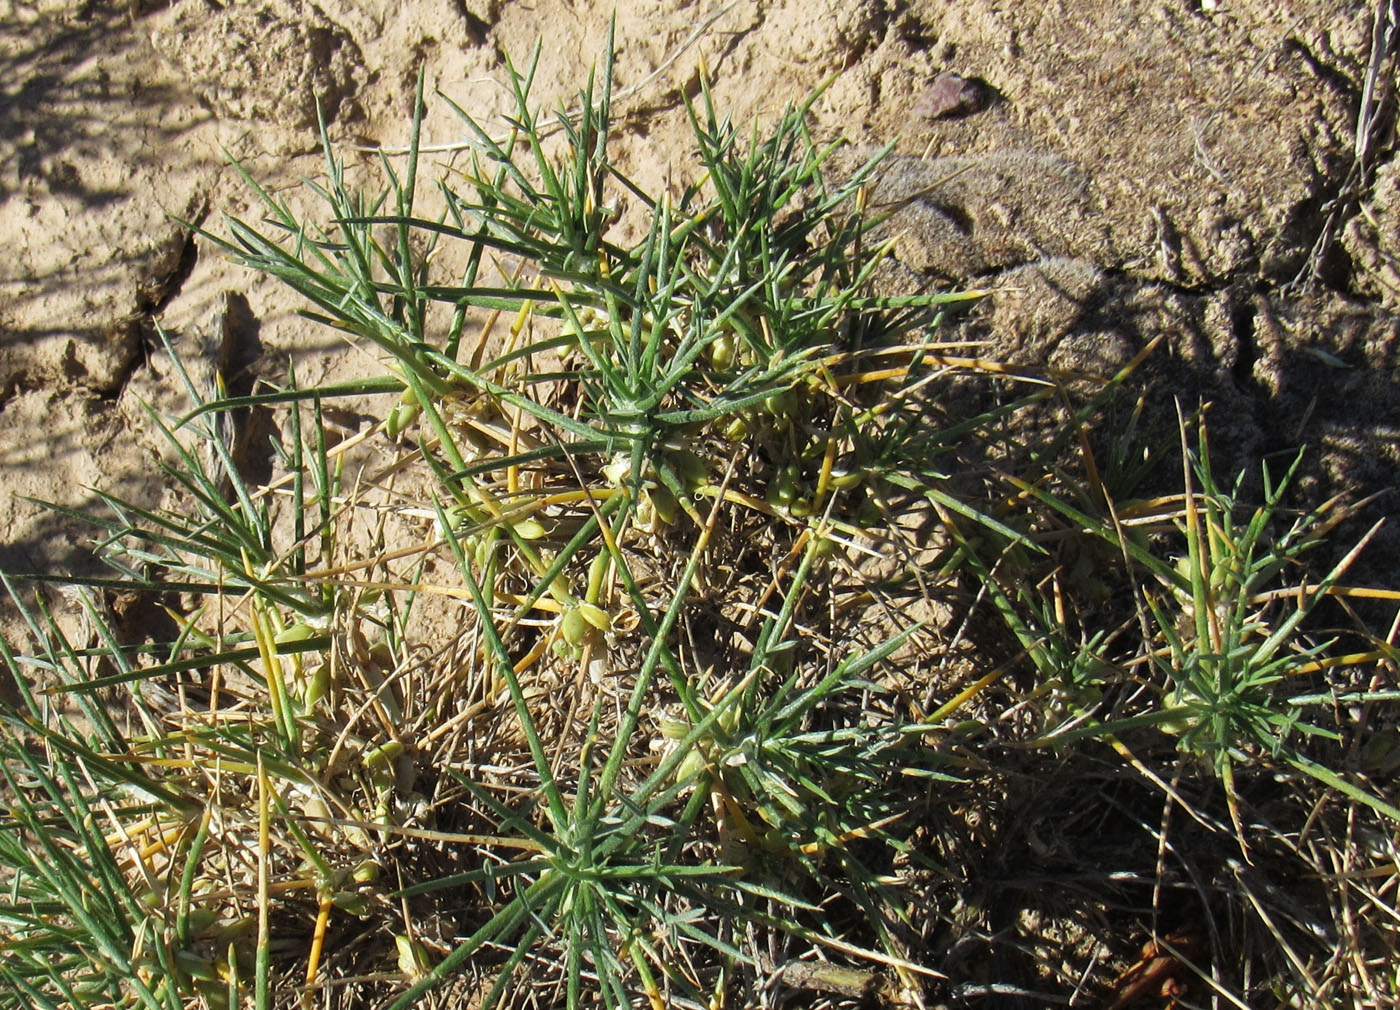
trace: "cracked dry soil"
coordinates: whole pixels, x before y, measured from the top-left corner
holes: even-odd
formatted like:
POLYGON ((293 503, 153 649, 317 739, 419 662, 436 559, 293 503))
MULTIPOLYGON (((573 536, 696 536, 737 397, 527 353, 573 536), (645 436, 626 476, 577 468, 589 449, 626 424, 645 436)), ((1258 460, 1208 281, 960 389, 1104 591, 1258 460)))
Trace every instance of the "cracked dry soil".
MULTIPOLYGON (((1006 5, 974 0, 798 0, 690 3, 657 1, 618 10, 617 78, 624 95, 618 160, 642 185, 657 189, 689 151, 679 99, 702 55, 715 72, 719 102, 740 121, 769 118, 832 73, 837 79, 815 108, 817 129, 863 150, 900 138, 874 202, 897 206, 898 257, 914 282, 991 287, 998 292, 960 325, 966 335, 991 340, 988 356, 1104 372, 1160 334, 1165 345, 1150 363, 1173 396, 1208 401, 1229 468, 1282 448, 1310 444, 1320 487, 1358 491, 1386 488, 1397 461, 1396 321, 1400 306, 1400 219, 1395 200, 1393 52, 1369 89, 1376 5, 1318 0, 1286 6, 1261 0, 1006 5), (932 103, 951 76, 987 90, 949 116, 932 103)), ((149 441, 135 400, 154 394, 165 370, 152 345, 152 320, 161 318, 182 351, 230 293, 245 297, 264 359, 303 361, 311 380, 368 368, 299 321, 285 292, 226 263, 186 228, 250 209, 247 189, 223 161, 226 149, 275 191, 317 174, 314 95, 339 141, 366 149, 403 143, 412 78, 422 64, 430 86, 485 119, 505 109, 501 61, 543 42, 535 94, 545 104, 573 96, 604 41, 609 8, 591 3, 414 2, 84 3, 6 2, 0 39, 0 228, 11 254, 0 263, 0 489, 0 561, 15 570, 79 564, 69 531, 23 499, 30 495, 76 505, 98 483, 155 500, 149 441)), ((451 114, 435 102, 426 129, 432 143, 457 140, 451 114)))

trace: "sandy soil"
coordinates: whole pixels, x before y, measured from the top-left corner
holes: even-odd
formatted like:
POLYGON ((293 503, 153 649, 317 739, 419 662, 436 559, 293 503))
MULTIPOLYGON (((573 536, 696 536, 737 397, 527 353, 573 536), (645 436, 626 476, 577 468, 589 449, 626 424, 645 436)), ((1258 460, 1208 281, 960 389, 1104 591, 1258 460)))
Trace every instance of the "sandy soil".
MULTIPOLYGON (((899 217, 901 261, 921 278, 999 289, 963 327, 1011 359, 1109 368, 1161 333, 1168 337, 1154 364, 1180 396, 1213 400, 1217 438, 1234 464, 1305 441, 1319 450, 1324 483, 1355 489, 1388 487, 1397 461, 1396 311, 1400 309, 1400 225, 1394 199, 1392 63, 1366 93, 1375 5, 1327 0, 1002 5, 978 0, 734 0, 725 4, 660 1, 624 5, 616 20, 621 162, 641 184, 659 189, 689 151, 679 95, 695 85, 697 60, 713 68, 720 102, 739 122, 768 118, 829 75, 836 79, 816 107, 817 128, 865 150, 898 139, 879 200, 911 200, 899 217), (939 99, 955 73, 977 91, 967 103, 939 99), (1357 140, 1363 97, 1378 126, 1357 140)), ((541 46, 535 93, 544 104, 570 99, 603 49, 609 6, 578 1, 422 0, 111 3, 47 0, 3 4, 0 37, 0 229, 12 254, 0 261, 0 565, 13 570, 79 564, 71 531, 24 499, 31 496, 78 504, 99 484, 147 501, 159 496, 139 399, 157 396, 168 375, 151 334, 155 318, 195 357, 227 294, 243 297, 261 361, 278 370, 290 355, 310 382, 371 366, 298 318, 285 291, 232 265, 181 222, 219 229, 222 215, 249 212, 249 189, 226 164, 226 151, 275 192, 317 173, 316 99, 353 160, 404 143, 414 75, 423 66, 429 87, 487 121, 507 108, 501 64, 541 46)), ((448 146, 462 134, 445 102, 434 101, 426 127, 427 143, 448 146)))

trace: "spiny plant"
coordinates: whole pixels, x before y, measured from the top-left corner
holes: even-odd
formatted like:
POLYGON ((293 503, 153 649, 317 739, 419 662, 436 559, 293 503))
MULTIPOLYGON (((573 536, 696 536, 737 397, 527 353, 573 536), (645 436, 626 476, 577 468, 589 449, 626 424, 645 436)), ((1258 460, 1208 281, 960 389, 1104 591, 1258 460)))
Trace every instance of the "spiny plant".
MULTIPOLYGON (((992 601, 1049 687, 1082 693, 1071 718, 1088 725, 1049 727, 1045 739, 1064 742, 1154 725, 1175 735, 1184 754, 1205 758, 1224 785, 1238 828, 1234 776, 1236 765, 1264 758, 1280 760, 1392 818, 1400 812, 1378 794, 1359 787, 1307 756, 1304 739, 1339 741, 1337 732, 1307 720, 1307 711, 1329 708, 1307 681, 1325 670, 1369 664, 1387 656, 1384 649, 1331 657, 1335 640, 1310 640, 1307 623, 1323 600, 1349 592, 1340 581, 1380 526, 1379 522, 1322 578, 1309 582, 1305 559, 1338 524, 1358 510, 1334 498, 1279 529, 1286 495, 1303 459, 1301 452, 1279 480, 1263 469, 1263 502, 1248 509, 1242 491, 1247 475, 1241 474, 1231 491, 1220 487, 1212 471, 1204 422, 1199 425, 1199 451, 1187 445, 1188 421, 1180 422, 1184 491, 1179 497, 1116 507, 1108 491, 1091 492, 1068 481, 1072 493, 1054 495, 1043 486, 1012 479, 1021 495, 1044 505, 1087 537, 1107 545, 1147 573, 1157 584, 1143 586, 1140 620, 1144 653, 1130 664, 1140 678, 1154 672, 1155 704, 1146 712, 1104 714, 1100 701, 1104 684, 1122 680, 1124 656, 1110 647, 1109 629, 1099 628, 1074 641, 1069 614, 1063 572, 1053 573, 1038 584, 1008 576, 984 560, 975 542, 960 536, 961 551, 987 587, 992 601), (1107 502, 1112 516, 1097 517, 1107 502), (1179 540, 1163 538, 1173 527, 1179 540)), ((1001 567, 1024 573, 1026 558, 1013 552, 1002 556, 1001 567)), ((1372 590, 1365 594, 1385 598, 1394 594, 1372 590)), ((1111 637, 1130 642, 1119 628, 1111 637)))
POLYGON ((1149 600, 1155 627, 1165 647, 1153 659, 1170 677, 1172 688, 1164 700, 1164 727, 1178 735, 1181 749, 1207 758, 1225 785, 1237 831, 1243 834, 1235 798, 1235 766, 1249 749, 1282 761, 1398 821, 1400 809, 1307 756, 1299 737, 1340 741, 1339 733, 1307 719, 1308 710, 1321 711, 1324 704, 1313 692, 1295 692, 1290 685, 1329 666, 1363 664, 1379 657, 1354 655, 1321 662, 1332 641, 1307 642, 1303 625, 1333 589, 1380 526, 1379 522, 1318 582, 1276 586, 1277 579, 1304 573, 1299 562, 1346 513, 1335 498, 1297 519, 1281 533, 1271 530, 1302 457, 1276 483, 1264 472, 1264 501, 1239 521, 1239 483, 1232 493, 1221 490, 1211 472, 1204 427, 1198 455, 1188 457, 1201 491, 1197 495, 1187 474, 1183 531, 1188 553, 1176 565, 1190 589, 1177 588, 1171 600, 1149 600))
MULTIPOLYGON (((174 988, 160 980, 182 977, 168 929, 148 929, 152 908, 135 870, 136 839, 159 836, 192 813, 191 797, 122 761, 128 734, 105 707, 81 695, 74 711, 64 712, 28 686, 31 677, 63 685, 87 679, 87 658, 116 651, 105 644, 91 651, 63 637, 47 611, 20 607, 37 646, 21 657, 3 642, 0 648, 18 694, 18 705, 4 707, 0 749, 7 805, 0 841, 0 857, 7 894, 0 912, 6 935, 0 942, 0 972, 10 1005, 85 1006, 107 1003, 153 1007, 173 1006, 174 988), (141 944, 157 973, 141 970, 141 944)), ((99 629, 107 630, 89 594, 78 597, 99 629)), ((15 585, 6 578, 6 587, 16 599, 15 585)))
MULTIPOLYGON (((1394 936, 1382 919, 1367 922, 1347 941, 1338 941, 1322 905, 1347 905, 1352 883, 1328 880, 1307 908, 1267 878, 1290 882, 1315 867, 1378 857, 1400 814, 1369 739, 1393 717, 1393 647, 1352 616, 1351 626, 1332 627, 1350 597, 1395 601, 1392 590, 1344 585, 1345 578, 1377 527, 1318 572, 1314 561, 1335 543, 1335 530, 1367 504, 1335 498, 1301 511, 1288 507, 1304 454, 1281 469, 1265 465, 1257 500, 1250 498, 1248 473, 1223 486, 1212 467, 1204 417, 1179 415, 1181 493, 1141 498, 1142 460, 1168 454, 1161 446, 1132 445, 1131 425, 1091 437, 1089 419, 1103 417, 1116 381, 1082 408, 1062 396, 1069 418, 1061 442, 1082 447, 1078 467, 1060 449, 1021 445, 1007 453, 995 517, 1047 551, 1036 556, 988 526, 950 521, 951 569, 968 576, 1020 650, 981 679, 1002 683, 982 700, 992 775, 1048 753, 1096 778, 1122 760, 1113 788, 1138 777, 1162 798, 1160 823, 1140 822, 1149 843, 1145 862, 1123 839, 1115 857, 1157 875, 1135 922, 1157 938, 1183 915, 1182 899, 1169 891, 1173 873, 1187 873, 1199 902, 1180 934, 1199 952, 1172 969, 1183 984, 1198 975, 1221 994, 1271 993, 1293 1005, 1327 1006, 1342 978, 1360 976, 1346 962, 1371 963, 1360 950, 1391 949, 1394 936), (1341 851, 1298 844, 1323 821, 1341 851), (1188 846, 1184 839, 1197 829, 1235 845, 1188 846), (1212 873, 1233 875, 1237 888, 1205 886, 1212 873), (1170 829, 1177 808, 1190 817, 1190 830, 1170 829), (1112 749, 1105 763, 1096 743, 1112 749), (1371 838, 1369 849, 1348 833, 1371 838)), ((1109 799, 1109 821, 1127 829, 1141 808, 1121 823, 1122 795, 1109 799)), ((1127 999, 1131 964, 1105 998, 1127 999)))
POLYGON ((829 578, 838 551, 876 551, 891 501, 913 495, 1015 535, 957 498, 937 465, 967 428, 940 429, 922 388, 948 362, 926 336, 943 309, 978 292, 879 296, 874 281, 883 255, 861 196, 879 157, 836 182, 805 122, 814 97, 748 138, 717 114, 707 79, 689 112, 704 176, 673 194, 650 197, 617 170, 608 151, 612 65, 550 126, 529 100, 533 68, 509 76, 517 103, 509 137, 498 140, 459 108, 473 151, 464 194, 440 180, 435 218, 419 213, 421 82, 406 169, 383 157, 384 191, 358 194, 326 140, 325 224, 303 219, 245 174, 265 203, 264 222, 229 221, 223 244, 242 263, 286 282, 310 302, 306 317, 364 340, 383 356, 383 377, 338 386, 278 388, 235 398, 187 386, 194 408, 178 422, 151 416, 170 444, 168 476, 184 500, 149 509, 103 494, 104 512, 66 514, 94 523, 115 578, 70 580, 96 594, 143 593, 160 601, 174 631, 168 641, 131 641, 94 605, 94 645, 71 647, 56 622, 31 622, 35 649, 5 652, 26 705, 8 712, 3 748, 24 846, 4 849, 11 939, 0 941, 0 967, 23 1001, 78 1007, 384 1002, 406 1009, 446 986, 478 985, 487 1006, 545 986, 562 1005, 713 1000, 739 976, 753 983, 774 968, 760 933, 838 958, 887 965, 911 991, 929 970, 907 957, 912 926, 893 871, 903 783, 939 773, 936 751, 885 694, 880 672, 920 632, 911 624, 861 649, 838 644, 837 612, 856 622, 865 589, 829 578), (333 440, 321 404, 338 396, 397 395, 372 435, 399 457, 359 482, 344 478, 357 439, 333 440), (283 410, 276 480, 249 486, 216 419, 249 408, 283 410), (425 639, 415 621, 426 599, 456 607, 451 633, 425 639), (385 525, 419 517, 429 525, 404 545, 384 544, 385 525), (632 246, 616 237, 627 206, 647 224, 632 246), (75 723, 45 699, 91 707, 94 729, 75 723), (703 668, 690 630, 700 621, 713 626, 703 668), (64 860, 28 858, 30 837, 64 860), (573 705, 551 703, 568 683, 573 705))

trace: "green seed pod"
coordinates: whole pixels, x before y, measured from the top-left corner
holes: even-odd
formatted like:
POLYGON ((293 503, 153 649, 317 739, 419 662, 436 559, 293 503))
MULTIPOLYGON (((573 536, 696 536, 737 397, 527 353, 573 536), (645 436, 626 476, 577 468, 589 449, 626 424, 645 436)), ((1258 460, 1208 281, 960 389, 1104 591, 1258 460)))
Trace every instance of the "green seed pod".
POLYGON ((562 616, 560 626, 563 639, 570 645, 576 647, 581 645, 589 633, 590 629, 589 623, 577 607, 573 607, 566 610, 562 616))
POLYGON ((734 337, 731 333, 725 332, 716 337, 709 346, 708 353, 710 364, 718 370, 727 370, 734 364, 736 346, 734 337))
POLYGON ((603 590, 603 584, 612 558, 606 551, 602 551, 590 561, 586 594, 587 599, 595 600, 600 598, 603 590))
POLYGON ((610 631, 612 627, 611 617, 605 610, 591 603, 581 602, 578 606, 576 611, 591 625, 599 631, 610 631))
POLYGON ((274 641, 276 645, 282 645, 309 640, 317 634, 317 630, 305 622, 297 622, 285 628, 275 636, 274 641))
POLYGON ((745 419, 741 416, 735 416, 729 420, 721 431, 721 435, 730 442, 737 442, 742 440, 748 435, 749 427, 745 419))
POLYGON ((512 523, 512 528, 517 535, 528 542, 544 538, 547 534, 545 527, 538 521, 532 518, 526 518, 512 523))
MULTIPOLYGON (((222 978, 215 982, 207 982, 195 981, 195 988, 202 998, 208 1010, 229 1010, 230 1005, 227 984, 222 978)), ((219 971, 222 976, 225 970, 221 963, 219 971)))
POLYGON ((862 480, 864 475, 860 469, 848 470, 840 470, 832 469, 828 479, 829 486, 835 489, 844 490, 858 486, 862 480))
POLYGON ((422 408, 419 404, 401 403, 390 410, 385 422, 385 432, 392 439, 396 439, 412 425, 421 414, 422 408))
POLYGON ((325 697, 329 688, 331 677, 331 663, 323 662, 313 670, 302 702, 302 715, 309 715, 314 709, 317 703, 325 697))
POLYGON ((427 974, 431 967, 427 953, 423 946, 406 935, 394 935, 399 970, 412 981, 417 981, 427 974))
POLYGON ((789 388, 773 394, 763 401, 763 408, 776 420, 782 421, 792 418, 799 410, 800 404, 798 396, 795 390, 789 388))
POLYGON ((401 741, 391 739, 363 754, 362 759, 363 765, 372 771, 387 770, 392 771, 392 764, 398 757, 404 753, 405 747, 401 741))
POLYGON ((789 845, 782 831, 774 826, 764 833, 761 840, 762 849, 768 856, 781 856, 789 852, 789 845))
POLYGON ((693 779, 701 774, 706 770, 707 764, 705 757, 698 748, 692 748, 684 757, 677 767, 675 774, 675 780, 678 784, 682 784, 693 779))
POLYGON ((631 458, 625 454, 618 454, 613 460, 602 468, 603 475, 612 486, 621 487, 631 472, 631 458))
POLYGON ((672 465, 683 487, 691 491, 707 483, 709 474, 707 466, 701 457, 691 450, 684 449, 673 452, 669 456, 669 461, 672 465))
POLYGON ((480 510, 469 504, 456 503, 449 507, 445 512, 452 529, 465 529, 479 524, 483 517, 480 510))
POLYGON ((471 545, 471 554, 476 570, 484 571, 491 562, 496 542, 495 537, 482 535, 472 538, 471 545))
POLYGON ((766 497, 769 504, 775 507, 787 507, 798 497, 800 490, 800 470, 796 464, 790 463, 780 469, 770 482, 766 493, 766 497))
POLYGON ((362 885, 376 882, 380 876, 381 868, 378 863, 373 860, 363 860, 355 866, 351 873, 351 878, 357 883, 362 885))
POLYGON ((209 930, 218 920, 218 914, 216 910, 205 908, 192 908, 189 913, 188 920, 191 936, 200 936, 209 930))
POLYGON ((214 936, 214 943, 226 947, 238 940, 252 935, 258 922, 254 916, 249 915, 225 921, 219 927, 214 936))
POLYGON ((674 525, 679 513, 679 507, 675 497, 668 489, 658 486, 646 492, 655 511, 656 516, 659 521, 667 525, 674 525))
POLYGON ((333 893, 331 900, 335 907, 341 911, 361 919, 367 918, 371 912, 373 906, 369 896, 358 892, 347 891, 333 893))
POLYGON ((174 954, 175 964, 192 979, 205 982, 216 982, 220 981, 216 965, 212 959, 200 956, 190 950, 176 950, 174 954))

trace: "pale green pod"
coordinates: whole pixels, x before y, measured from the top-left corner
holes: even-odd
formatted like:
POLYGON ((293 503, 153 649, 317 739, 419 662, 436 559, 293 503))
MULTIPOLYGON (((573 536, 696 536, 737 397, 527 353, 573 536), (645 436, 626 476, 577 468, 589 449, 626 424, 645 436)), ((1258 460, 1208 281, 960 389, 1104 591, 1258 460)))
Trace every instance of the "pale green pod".
POLYGON ((700 775, 706 770, 707 764, 705 757, 697 748, 692 748, 682 759, 676 769, 675 780, 678 784, 682 784, 700 775))
POLYGON ((586 592, 586 598, 591 601, 598 599, 602 592, 604 579, 611 561, 611 557, 606 551, 602 551, 590 562, 586 592))
POLYGON ((302 715, 309 715, 314 709, 317 703, 326 696, 331 681, 331 663, 323 662, 312 671, 302 703, 302 715))
POLYGON ((563 638, 570 645, 576 647, 581 646, 589 631, 589 624, 577 607, 571 607, 562 614, 560 627, 563 638))
POLYGON ((773 394, 763 401, 763 408, 776 420, 782 421, 791 418, 799 410, 799 403, 798 396, 795 390, 789 388, 773 394))
POLYGON ((679 508, 676 498, 668 489, 659 486, 649 490, 647 494, 653 507, 658 520, 667 525, 674 525, 679 515, 679 508))
POLYGON ((708 469, 703 459, 696 453, 687 449, 682 449, 669 454, 669 459, 680 479, 680 483, 689 490, 693 490, 705 484, 708 480, 708 469))
POLYGON ((188 920, 191 936, 200 936, 209 930, 218 920, 218 914, 216 910, 205 908, 192 908, 189 913, 188 920))
POLYGON ((478 572, 485 570, 491 562, 495 547, 496 541, 495 537, 482 534, 471 538, 470 545, 472 559, 478 572))
POLYGON ((431 967, 426 951, 421 944, 406 935, 400 934, 394 936, 399 970, 411 980, 416 981, 426 975, 431 967))
POLYGON ((524 540, 531 541, 544 538, 547 534, 545 527, 538 521, 532 518, 526 518, 511 523, 513 531, 524 540))
MULTIPOLYGON (((204 1001, 204 1005, 210 1010, 228 1010, 230 1003, 227 983, 221 978, 214 983, 196 982, 196 987, 204 1001)), ((224 967, 221 963, 218 967, 221 977, 224 973, 224 967)))
POLYGON ((249 915, 222 922, 214 936, 215 942, 223 946, 228 946, 237 940, 253 935, 257 922, 256 917, 249 915))
POLYGON ((220 981, 218 970, 213 960, 187 950, 176 950, 174 954, 175 964, 192 979, 204 982, 216 982, 220 981))
POLYGON ((385 432, 392 439, 396 439, 412 425, 421 414, 422 406, 416 403, 401 403, 391 409, 385 420, 385 432))
POLYGON ((718 370, 727 370, 733 365, 735 358, 735 339, 733 333, 725 332, 716 337, 710 344, 708 348, 708 355, 711 365, 718 370))
POLYGON ((621 487, 631 472, 631 461, 629 456, 625 454, 617 454, 613 460, 602 468, 603 477, 614 487, 621 487))
POLYGON ((766 498, 769 504, 775 507, 785 507, 789 505, 798 497, 800 489, 800 471, 795 464, 789 464, 779 469, 775 476, 769 483, 766 493, 766 498))
POLYGON ((373 771, 386 770, 392 771, 392 764, 398 757, 404 753, 405 747, 401 741, 391 739, 363 754, 362 761, 365 766, 373 771))
POLYGON ((835 489, 846 490, 858 486, 861 482, 864 476, 863 472, 859 469, 851 470, 837 470, 833 469, 829 475, 828 480, 829 486, 835 489))
POLYGON ((588 623, 598 630, 606 632, 612 630, 612 623, 610 615, 600 607, 586 602, 581 602, 576 610, 588 623))
POLYGON ((274 637, 275 644, 281 645, 304 641, 313 637, 318 633, 317 629, 305 622, 297 622, 285 628, 274 637))
POLYGON ((377 881, 381 872, 381 868, 375 860, 363 860, 354 867, 350 876, 358 884, 369 884, 377 881))
POLYGON ((335 907, 341 911, 361 919, 367 918, 373 909, 373 904, 369 896, 358 892, 350 891, 341 891, 333 894, 331 900, 335 907))

